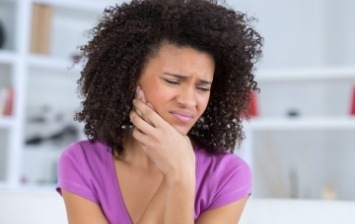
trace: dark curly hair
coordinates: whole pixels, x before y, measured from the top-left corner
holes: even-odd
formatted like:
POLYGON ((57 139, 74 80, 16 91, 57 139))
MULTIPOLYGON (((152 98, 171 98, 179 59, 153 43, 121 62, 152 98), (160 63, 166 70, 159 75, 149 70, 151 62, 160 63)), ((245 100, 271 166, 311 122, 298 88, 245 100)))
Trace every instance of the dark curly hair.
POLYGON ((263 39, 249 24, 252 20, 242 13, 220 5, 216 0, 135 0, 131 2, 106 8, 97 26, 89 32, 90 41, 85 45, 80 47, 81 53, 85 60, 84 67, 78 80, 79 90, 83 98, 81 111, 76 113, 74 120, 85 123, 84 132, 90 140, 99 140, 113 148, 115 153, 121 154, 123 150, 122 145, 123 135, 131 125, 129 117, 137 81, 146 64, 148 58, 154 56, 162 42, 166 41, 177 46, 190 47, 211 54, 215 61, 215 70, 209 103, 204 113, 188 133, 193 142, 208 152, 213 153, 224 151, 233 151, 236 143, 240 143, 244 136, 242 129, 242 122, 244 115, 248 113, 248 106, 251 92, 259 89, 254 79, 253 66, 261 56, 261 50, 263 39))

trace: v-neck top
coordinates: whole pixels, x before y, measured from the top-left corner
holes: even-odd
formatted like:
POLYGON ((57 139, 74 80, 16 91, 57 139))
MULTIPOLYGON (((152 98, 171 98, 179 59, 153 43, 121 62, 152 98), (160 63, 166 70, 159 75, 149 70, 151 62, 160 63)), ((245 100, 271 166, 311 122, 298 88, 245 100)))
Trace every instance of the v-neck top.
MULTIPOLYGON (((100 206, 107 220, 111 224, 132 224, 132 222, 124 202, 116 172, 113 153, 111 148, 104 144, 96 140, 92 142, 85 140, 72 143, 63 151, 59 160, 57 169, 58 173, 58 181, 56 190, 61 194, 62 189, 69 191, 93 202, 100 206)), ((233 153, 228 153, 210 154, 199 148, 195 147, 194 151, 196 158, 196 185, 195 194, 194 217, 196 221, 200 214, 205 211, 223 206, 243 198, 251 194, 252 186, 252 180, 250 168, 243 160, 233 153)))

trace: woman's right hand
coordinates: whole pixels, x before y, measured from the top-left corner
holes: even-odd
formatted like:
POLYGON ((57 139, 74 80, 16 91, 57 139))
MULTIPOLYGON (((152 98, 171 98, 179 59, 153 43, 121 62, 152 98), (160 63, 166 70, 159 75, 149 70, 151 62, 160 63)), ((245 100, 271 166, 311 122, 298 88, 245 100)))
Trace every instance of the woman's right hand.
MULTIPOLYGON (((193 223, 195 191, 195 185, 196 181, 195 172, 195 156, 191 142, 188 136, 183 135, 165 120, 155 111, 153 107, 148 107, 149 103, 145 99, 143 91, 141 91, 142 96, 142 100, 136 99, 133 101, 134 107, 130 114, 130 119, 134 126, 132 134, 135 139, 140 142, 144 151, 155 165, 163 174, 162 189, 155 198, 154 202, 158 203, 158 199, 162 199, 164 202, 163 213, 159 220, 163 220, 162 223, 193 223)), ((149 212, 143 214, 149 216, 149 212)))
POLYGON ((147 154, 151 160, 163 174, 168 182, 171 182, 169 180, 175 181, 180 179, 195 181, 195 157, 190 139, 188 137, 181 134, 172 126, 156 113, 152 105, 147 100, 142 90, 138 86, 136 96, 134 103, 134 110, 131 111, 130 115, 131 121, 135 127, 133 131, 133 137, 141 143, 143 149, 147 154))

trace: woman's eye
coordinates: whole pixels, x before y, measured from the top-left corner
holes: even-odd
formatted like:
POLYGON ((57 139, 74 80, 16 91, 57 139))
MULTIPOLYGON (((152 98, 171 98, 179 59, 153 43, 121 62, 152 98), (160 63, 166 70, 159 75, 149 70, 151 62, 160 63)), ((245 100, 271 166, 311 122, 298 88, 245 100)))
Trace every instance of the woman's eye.
POLYGON ((211 90, 207 87, 197 87, 197 89, 202 90, 200 91, 207 92, 211 90))
POLYGON ((166 82, 173 85, 177 85, 180 83, 178 82, 166 79, 165 80, 166 82))

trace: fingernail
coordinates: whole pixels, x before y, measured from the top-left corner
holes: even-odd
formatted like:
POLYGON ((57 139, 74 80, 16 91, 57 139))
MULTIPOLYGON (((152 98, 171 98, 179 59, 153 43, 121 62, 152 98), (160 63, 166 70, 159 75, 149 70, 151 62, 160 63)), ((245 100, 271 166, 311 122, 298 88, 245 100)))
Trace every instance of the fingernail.
POLYGON ((154 109, 153 108, 152 104, 148 102, 147 104, 150 108, 154 109))

